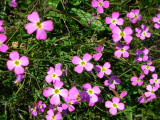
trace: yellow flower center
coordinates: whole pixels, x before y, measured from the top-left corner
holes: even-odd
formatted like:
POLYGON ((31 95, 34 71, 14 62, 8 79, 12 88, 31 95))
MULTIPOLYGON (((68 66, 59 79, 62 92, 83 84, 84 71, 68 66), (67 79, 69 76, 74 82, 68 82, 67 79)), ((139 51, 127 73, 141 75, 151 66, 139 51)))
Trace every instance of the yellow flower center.
POLYGON ((0 48, 2 44, 2 43, 0 40, 0 48))
POLYGON ((93 90, 88 90, 88 94, 92 95, 93 94, 93 90))
POLYGON ((152 90, 151 93, 152 95, 154 92, 154 90, 152 90))
POLYGON ((55 120, 55 116, 53 114, 51 117, 52 120, 55 120))
POLYGON ((81 101, 81 98, 79 92, 76 97, 77 99, 77 101, 81 101))
POLYGON ((115 24, 116 22, 116 20, 114 19, 112 19, 112 23, 115 24))
POLYGON ((146 36, 146 32, 143 32, 142 35, 146 36))
POLYGON ((160 18, 158 21, 159 25, 160 23, 160 18))
POLYGON ((139 82, 141 80, 139 78, 135 81, 139 82))
POLYGON ((124 52, 125 51, 123 47, 122 49, 121 47, 120 52, 124 52))
POLYGON ((100 54, 103 54, 103 51, 101 51, 100 54))
POLYGON ((60 93, 59 89, 55 89, 54 91, 54 95, 55 93, 56 95, 60 93))
POLYGON ((112 105, 114 108, 118 108, 116 107, 118 106, 117 103, 113 103, 112 105))
POLYGON ((54 73, 52 74, 52 78, 56 78, 57 75, 54 73))
POLYGON ((147 64, 146 69, 149 69, 151 67, 148 65, 147 64))
POLYGON ((158 79, 155 79, 154 82, 157 83, 158 81, 158 79))
POLYGON ((38 20, 36 23, 36 27, 39 29, 42 29, 42 25, 38 20))
POLYGON ((42 105, 39 105, 39 108, 42 108, 42 105))
POLYGON ((68 102, 68 106, 71 106, 72 104, 72 102, 68 102))
POLYGON ((121 37, 125 37, 125 33, 124 32, 120 32, 119 35, 121 37))
POLYGON ((106 68, 101 68, 101 72, 105 72, 106 70, 106 68))
POLYGON ((103 6, 103 3, 101 2, 99 2, 99 6, 103 6))
POLYGON ((86 62, 85 61, 81 61, 80 65, 81 63, 81 67, 82 66, 86 65, 86 62))
POLYGON ((134 18, 136 18, 137 20, 138 16, 137 13, 136 15, 135 13, 134 18))
POLYGON ((144 57, 144 54, 142 53, 141 52, 140 57, 144 57))
POLYGON ((20 61, 19 60, 15 60, 14 63, 15 66, 20 66, 20 61))
POLYGON ((111 80, 110 83, 113 84, 114 82, 114 80, 111 80))
POLYGON ((33 108, 33 111, 36 111, 36 108, 33 108))

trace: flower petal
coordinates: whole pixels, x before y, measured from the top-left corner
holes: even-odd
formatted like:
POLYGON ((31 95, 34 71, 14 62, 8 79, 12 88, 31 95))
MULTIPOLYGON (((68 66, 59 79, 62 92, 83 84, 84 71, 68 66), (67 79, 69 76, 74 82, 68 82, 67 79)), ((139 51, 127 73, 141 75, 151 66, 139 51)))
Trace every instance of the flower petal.
POLYGON ((78 56, 74 56, 72 60, 72 63, 75 64, 80 64, 81 60, 82 61, 78 56))
POLYGON ((54 89, 50 87, 47 87, 47 88, 43 90, 43 96, 48 97, 52 95, 53 95, 53 91, 54 89))
POLYGON ((44 30, 48 31, 52 31, 53 29, 53 22, 50 20, 46 20, 48 21, 45 21, 41 23, 43 27, 44 30))
POLYGON ((27 23, 29 24, 25 25, 25 29, 26 29, 28 34, 32 34, 33 32, 37 30, 37 28, 35 24, 36 23, 27 23))
POLYGON ((82 73, 83 70, 83 66, 78 65, 73 69, 78 73, 82 73))
POLYGON ((32 12, 29 16, 28 14, 27 19, 31 22, 36 23, 37 21, 41 21, 40 20, 38 13, 36 11, 32 12))
POLYGON ((15 52, 11 52, 9 55, 9 57, 11 60, 15 60, 19 59, 19 53, 17 51, 13 51, 15 52))
POLYGON ((18 74, 23 74, 24 72, 24 68, 21 66, 16 66, 14 70, 15 73, 18 74))
POLYGON ((91 60, 92 58, 92 56, 90 54, 86 53, 85 55, 84 53, 83 60, 87 62, 91 60))
POLYGON ((23 56, 19 59, 20 61, 22 66, 28 66, 29 62, 28 57, 24 56, 23 56))
POLYGON ((53 95, 50 100, 50 103, 56 105, 60 105, 61 104, 60 101, 60 96, 58 95, 53 95))
POLYGON ((41 40, 46 40, 47 39, 47 35, 44 29, 37 29, 36 35, 36 39, 41 40))

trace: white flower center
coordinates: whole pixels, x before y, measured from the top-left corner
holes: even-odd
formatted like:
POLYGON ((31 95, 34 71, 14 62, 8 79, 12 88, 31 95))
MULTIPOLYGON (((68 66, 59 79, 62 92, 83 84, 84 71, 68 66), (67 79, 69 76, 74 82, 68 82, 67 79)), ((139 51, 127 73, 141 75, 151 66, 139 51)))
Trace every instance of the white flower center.
POLYGON ((101 68, 101 72, 105 72, 106 70, 106 68, 101 68))
POLYGON ((120 32, 119 35, 121 37, 125 37, 125 32, 120 32))
POLYGON ((57 95, 60 93, 60 90, 56 88, 56 89, 53 90, 54 94, 57 95))
POLYGON ((112 23, 115 24, 116 24, 116 19, 112 19, 112 23))
POLYGON ((138 77, 136 81, 139 82, 140 80, 138 77))
POLYGON ((99 6, 103 6, 103 3, 101 2, 99 2, 99 6))
POLYGON ((142 32, 142 35, 145 36, 146 36, 146 32, 142 32))
POLYGON ((52 75, 52 79, 53 77, 55 79, 57 76, 54 72, 52 75))
POLYGON ((135 13, 134 18, 138 19, 138 15, 136 14, 135 13))
POLYGON ((154 90, 149 91, 152 93, 150 94, 154 94, 154 90))
POLYGON ((2 44, 2 43, 0 40, 0 48, 2 44))
POLYGON ((92 91, 91 89, 86 92, 90 95, 94 94, 93 93, 93 89, 92 91))
POLYGON ((151 67, 148 65, 147 64, 146 69, 149 69, 151 67))
POLYGON ((123 53, 125 50, 124 48, 121 48, 120 51, 121 52, 123 53))
POLYGON ((158 81, 158 79, 154 79, 154 82, 157 83, 158 81))
POLYGON ((36 23, 36 27, 39 29, 42 29, 42 25, 38 20, 36 23))
POLYGON ((85 61, 81 61, 80 64, 82 66, 86 65, 86 62, 85 61))
POLYGON ((115 109, 116 108, 118 107, 117 103, 113 103, 112 105, 115 109))
POLYGON ((15 66, 20 66, 21 62, 19 60, 15 60, 14 63, 15 66))
POLYGON ((159 25, 160 23, 160 18, 158 21, 159 25))

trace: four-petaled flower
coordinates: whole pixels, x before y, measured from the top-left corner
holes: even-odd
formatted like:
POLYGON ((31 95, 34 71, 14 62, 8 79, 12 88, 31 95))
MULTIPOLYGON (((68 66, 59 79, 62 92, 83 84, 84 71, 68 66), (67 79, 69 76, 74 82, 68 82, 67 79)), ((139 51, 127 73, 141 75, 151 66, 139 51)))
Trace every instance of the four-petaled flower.
POLYGON ((72 60, 72 63, 78 65, 73 69, 78 73, 82 73, 84 67, 87 71, 91 71, 93 68, 93 64, 88 62, 89 61, 93 58, 92 57, 90 54, 86 53, 87 54, 84 54, 82 61, 78 56, 74 56, 72 60))
POLYGON ((45 78, 45 79, 47 83, 51 83, 53 80, 53 84, 55 81, 60 81, 60 77, 58 77, 62 75, 62 71, 59 69, 51 67, 49 67, 48 71, 47 69, 47 74, 48 74, 45 78))
POLYGON ((131 78, 132 84, 134 86, 136 86, 138 84, 140 87, 143 83, 142 79, 145 77, 144 75, 140 73, 140 77, 134 76, 131 78))
POLYGON ((2 52, 6 52, 8 50, 8 46, 5 44, 3 43, 5 42, 7 38, 6 35, 2 34, 0 34, 0 51, 2 52))
POLYGON ((150 97, 152 99, 156 98, 155 90, 156 91, 159 89, 157 87, 153 86, 153 88, 150 84, 146 86, 146 89, 150 92, 146 92, 143 94, 147 97, 150 97))
POLYGON ((32 34, 33 32, 37 30, 36 34, 36 38, 40 40, 43 39, 41 40, 45 40, 47 39, 47 35, 45 31, 52 31, 53 29, 53 22, 50 20, 45 21, 41 23, 40 24, 40 19, 38 14, 35 10, 34 12, 27 16, 27 19, 32 23, 28 23, 25 27, 25 30, 26 28, 28 34, 32 34))
POLYGON ((144 49, 137 49, 135 52, 136 56, 137 54, 136 61, 139 62, 144 61, 145 62, 149 59, 148 52, 149 54, 149 50, 146 48, 142 48, 144 49))
POLYGON ((104 47, 101 45, 99 45, 96 49, 96 51, 99 53, 94 54, 93 57, 95 60, 96 61, 98 61, 101 57, 103 53, 104 47))
POLYGON ((160 82, 160 79, 158 79, 158 74, 152 74, 152 78, 154 79, 150 79, 150 84, 155 84, 155 87, 158 87, 159 89, 160 85, 159 86, 160 82))
POLYGON ((104 11, 103 12, 103 7, 106 8, 110 7, 109 6, 109 1, 98 0, 97 2, 97 0, 93 0, 92 2, 92 6, 95 8, 97 8, 98 13, 103 13, 104 11))
POLYGON ((95 67, 95 71, 99 72, 97 76, 100 78, 103 78, 104 74, 110 75, 112 71, 112 70, 109 69, 111 66, 109 62, 106 62, 103 66, 102 68, 100 65, 96 65, 95 67))
POLYGON ((118 42, 123 36, 123 38, 125 41, 125 42, 129 44, 132 40, 133 39, 131 35, 133 32, 130 26, 126 27, 122 32, 121 29, 117 26, 115 26, 112 30, 113 35, 112 36, 114 42, 118 42))
POLYGON ((140 21, 142 16, 142 15, 139 14, 140 11, 137 9, 134 10, 133 8, 130 13, 127 13, 126 17, 128 17, 130 22, 132 22, 134 24, 138 21, 136 20, 140 21))
POLYGON ((57 81, 53 84, 54 88, 48 87, 44 90, 43 91, 43 95, 46 97, 48 97, 52 95, 51 100, 50 98, 50 103, 56 105, 60 105, 61 104, 60 99, 60 95, 64 98, 68 97, 68 90, 66 89, 59 89, 63 86, 63 82, 59 81, 57 81))
POLYGON ((144 74, 148 75, 147 74, 150 72, 148 71, 154 72, 155 71, 155 67, 150 65, 152 65, 152 62, 148 62, 150 63, 147 63, 147 65, 141 65, 141 69, 143 70, 144 74))
POLYGON ((107 101, 105 102, 105 106, 106 108, 110 108, 109 111, 110 114, 115 115, 117 114, 117 109, 122 110, 124 110, 125 106, 125 104, 124 103, 120 103, 120 98, 118 97, 113 97, 112 99, 112 103, 111 101, 107 101))
POLYGON ((156 16, 158 17, 154 17, 152 21, 155 23, 154 26, 155 28, 159 29, 160 27, 160 13, 156 16))
POLYGON ((17 5, 17 4, 16 0, 11 0, 10 4, 12 7, 16 7, 17 5))
POLYGON ((46 108, 46 104, 42 104, 42 101, 38 101, 36 106, 38 111, 40 112, 38 113, 43 113, 45 108, 46 108))
POLYGON ((109 88, 110 90, 115 89, 115 84, 120 84, 121 82, 121 81, 118 77, 117 79, 115 75, 111 75, 110 80, 105 80, 104 83, 105 86, 109 86, 109 88))
POLYGON ((105 18, 105 20, 106 24, 110 24, 109 28, 110 27, 112 29, 117 25, 121 25, 119 26, 123 25, 123 21, 125 21, 121 18, 117 18, 119 17, 119 13, 117 12, 113 12, 112 14, 112 18, 108 17, 105 18))
POLYGON ((120 58, 123 53, 123 57, 125 58, 129 57, 129 53, 126 51, 131 47, 127 44, 126 44, 122 47, 121 43, 120 45, 119 43, 116 47, 117 51, 114 52, 114 56, 117 56, 115 57, 120 58))
POLYGON ((19 74, 17 75, 16 76, 16 80, 14 82, 14 84, 20 85, 19 84, 22 80, 23 78, 24 80, 24 75, 23 74, 19 74))
POLYGON ((62 118, 62 117, 61 113, 55 111, 51 109, 47 111, 47 115, 44 117, 48 120, 61 120, 62 118))
POLYGON ((21 56, 23 57, 19 58, 19 53, 16 51, 15 51, 9 54, 9 58, 12 59, 7 61, 7 66, 9 70, 13 70, 14 69, 15 74, 23 74, 24 72, 24 68, 21 66, 28 66, 29 62, 28 58, 25 56, 21 56))
POLYGON ((68 108, 69 111, 71 112, 75 110, 75 107, 72 105, 75 104, 76 101, 71 99, 70 100, 68 96, 66 99, 65 97, 65 102, 67 102, 62 104, 62 108, 65 110, 68 108))

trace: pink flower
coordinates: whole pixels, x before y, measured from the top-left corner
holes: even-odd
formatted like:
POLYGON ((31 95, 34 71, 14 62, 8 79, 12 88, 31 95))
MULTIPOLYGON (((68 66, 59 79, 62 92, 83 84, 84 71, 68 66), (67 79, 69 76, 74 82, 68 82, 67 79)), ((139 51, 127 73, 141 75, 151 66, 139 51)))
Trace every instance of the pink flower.
POLYGON ((15 0, 11 0, 10 4, 12 7, 16 7, 17 6, 17 2, 15 0))
POLYGON ((155 28, 159 29, 160 27, 160 13, 156 16, 158 17, 154 17, 152 21, 155 23, 154 26, 155 28))
POLYGON ((45 108, 46 108, 46 104, 42 104, 42 101, 38 101, 36 106, 38 111, 40 112, 38 113, 43 113, 45 108))
POLYGON ((146 86, 146 89, 150 92, 146 92, 143 94, 147 97, 154 98, 152 99, 156 98, 156 96, 154 92, 157 91, 158 88, 153 86, 153 88, 150 84, 146 86))
POLYGON ((53 84, 55 81, 60 81, 60 77, 58 77, 62 75, 62 71, 59 69, 51 67, 49 67, 48 71, 47 69, 47 74, 48 74, 45 78, 45 79, 47 83, 51 83, 53 80, 53 84))
POLYGON ((96 51, 99 53, 94 54, 93 57, 95 60, 96 61, 98 61, 101 57, 103 53, 104 47, 101 46, 103 45, 99 45, 96 49, 96 51))
POLYGON ((98 86, 94 86, 93 89, 90 83, 87 83, 83 85, 83 87, 87 92, 89 96, 89 102, 92 103, 98 102, 98 95, 99 95, 101 91, 99 87, 98 86))
POLYGON ((24 75, 22 74, 18 74, 20 75, 16 75, 16 81, 14 81, 14 84, 20 85, 19 84, 22 80, 23 78, 24 80, 24 75))
POLYGON ((2 26, 3 22, 4 21, 0 20, 0 32, 4 32, 4 28, 2 26))
POLYGON ((141 12, 137 9, 134 10, 133 8, 130 13, 127 13, 126 17, 128 17, 131 23, 132 22, 134 24, 138 21, 136 20, 140 21, 142 16, 143 15, 139 15, 139 12, 141 12))
POLYGON ((0 51, 4 53, 5 52, 8 50, 8 46, 5 44, 3 44, 6 40, 7 39, 6 35, 2 34, 0 34, 0 51))
POLYGON ((142 96, 141 95, 138 99, 139 104, 144 103, 146 103, 145 98, 142 96))
POLYGON ((137 28, 135 28, 136 33, 137 32, 136 36, 139 37, 140 37, 141 40, 144 40, 146 36, 147 38, 151 37, 151 33, 148 32, 149 29, 145 26, 147 25, 142 24, 141 27, 143 29, 137 28))
POLYGON ((62 72, 62 74, 66 74, 68 70, 66 69, 61 69, 62 64, 61 63, 57 63, 55 66, 55 69, 60 69, 62 72))
POLYGON ((148 71, 154 72, 155 71, 155 67, 150 65, 152 65, 152 62, 148 62, 150 63, 147 63, 147 65, 141 65, 141 69, 142 69, 145 75, 146 75, 150 72, 148 71))
POLYGON ((154 79, 150 79, 150 84, 155 84, 155 87, 159 88, 160 87, 159 83, 160 85, 160 79, 158 79, 158 74, 152 74, 152 78, 154 79))
POLYGON ((116 47, 117 51, 114 52, 114 56, 117 56, 115 57, 120 58, 123 53, 123 57, 125 58, 129 57, 129 53, 126 51, 131 47, 127 44, 126 44, 122 47, 121 43, 120 45, 119 43, 116 47))
POLYGON ((92 57, 90 54, 86 53, 87 54, 84 54, 82 61, 78 56, 74 56, 72 60, 72 63, 78 65, 73 69, 78 73, 82 73, 84 67, 87 71, 91 71, 93 68, 93 64, 88 62, 89 61, 93 58, 92 57))
POLYGON ((67 102, 62 104, 62 108, 65 110, 68 108, 69 111, 71 112, 75 110, 75 107, 72 105, 75 104, 75 100, 69 99, 70 98, 65 98, 65 102, 67 102))
POLYGON ((126 27, 122 32, 121 29, 117 26, 115 26, 112 30, 113 35, 112 36, 114 42, 117 42, 123 37, 127 44, 128 43, 129 44, 132 40, 133 39, 131 35, 133 32, 130 26, 126 27))
POLYGON ((21 56, 23 57, 19 58, 19 53, 16 51, 12 52, 9 54, 9 58, 12 60, 8 60, 7 63, 7 67, 9 70, 13 70, 14 69, 15 74, 23 74, 24 72, 24 68, 21 66, 28 66, 29 62, 28 58, 25 56, 21 56))
POLYGON ((104 11, 103 12, 103 7, 106 8, 110 7, 109 6, 109 1, 98 0, 97 2, 97 0, 93 0, 92 2, 92 6, 95 8, 97 8, 98 13, 103 13, 104 11))
POLYGON ((125 92, 124 90, 120 95, 121 98, 125 97, 127 94, 126 90, 125 92))
POLYGON ((28 23, 25 27, 25 30, 26 28, 28 34, 32 34, 33 32, 37 30, 36 34, 36 38, 40 40, 43 39, 41 40, 45 40, 47 39, 47 35, 45 31, 52 31, 53 29, 53 22, 50 20, 45 21, 41 23, 40 24, 40 19, 38 13, 35 11, 33 12, 29 15, 28 14, 27 19, 32 23, 28 23))
POLYGON ((37 107, 35 106, 34 108, 30 108, 29 111, 30 113, 31 111, 33 116, 37 116, 37 107))
POLYGON ((62 118, 62 116, 59 112, 57 113, 55 112, 51 109, 47 111, 47 115, 44 117, 48 120, 61 120, 62 118), (54 114, 56 113, 56 115, 54 114))
POLYGON ((118 77, 117 79, 115 75, 111 75, 110 80, 105 80, 104 84, 105 86, 109 86, 109 88, 110 90, 115 89, 115 85, 118 84, 122 83, 121 82, 121 81, 118 77))
POLYGON ((112 70, 109 69, 111 66, 109 62, 106 62, 103 66, 102 68, 100 65, 96 65, 95 67, 95 71, 99 72, 97 76, 100 78, 103 78, 104 74, 110 75, 112 71, 112 70))
POLYGON ((68 90, 66 89, 59 89, 63 86, 63 82, 59 81, 57 81, 53 84, 54 88, 48 87, 43 91, 43 95, 46 97, 48 97, 52 95, 51 100, 50 98, 50 103, 56 105, 60 105, 61 104, 60 101, 60 95, 64 98, 68 97, 68 90))
POLYGON ((54 105, 50 105, 49 104, 48 109, 53 109, 51 110, 57 111, 61 113, 63 110, 63 108, 59 105, 60 106, 54 105))
POLYGON ((110 27, 112 29, 117 25, 121 25, 119 26, 123 25, 123 21, 125 21, 121 18, 117 18, 119 17, 119 13, 117 12, 113 12, 112 14, 112 18, 108 17, 105 18, 105 20, 106 24, 110 24, 109 28, 110 27))
POLYGON ((145 77, 144 75, 140 73, 140 77, 139 78, 135 76, 134 75, 131 79, 133 87, 134 86, 136 86, 138 84, 140 87, 143 83, 142 79, 145 77))
POLYGON ((124 103, 120 103, 120 98, 118 97, 113 97, 112 99, 112 103, 111 101, 107 101, 105 102, 105 106, 106 108, 110 108, 109 111, 110 114, 115 115, 117 114, 117 109, 122 110, 120 111, 124 110, 125 106, 125 104, 124 103))
POLYGON ((137 49, 135 52, 136 56, 137 54, 136 61, 139 62, 144 61, 145 62, 149 59, 148 55, 149 51, 147 48, 142 48, 144 49, 137 49))

